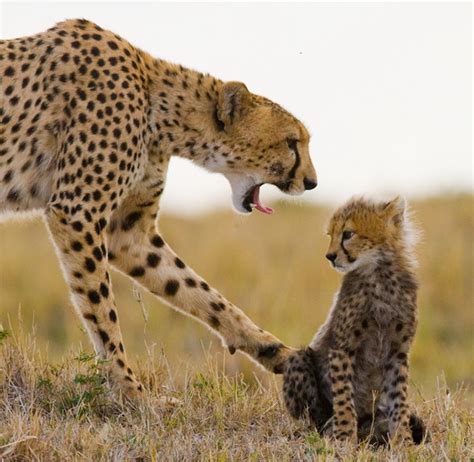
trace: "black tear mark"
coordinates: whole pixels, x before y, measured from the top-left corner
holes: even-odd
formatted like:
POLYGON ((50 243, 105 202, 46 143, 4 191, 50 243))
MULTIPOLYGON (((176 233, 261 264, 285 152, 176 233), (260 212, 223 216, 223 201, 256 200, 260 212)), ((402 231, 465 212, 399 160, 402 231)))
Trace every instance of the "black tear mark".
POLYGON ((293 166, 288 175, 288 180, 286 181, 290 182, 295 178, 296 172, 301 163, 300 155, 297 146, 297 142, 295 141, 289 144, 289 148, 295 153, 295 162, 293 166))
POLYGON ((348 260, 349 263, 352 263, 356 261, 356 259, 352 257, 351 256, 345 247, 343 241, 341 241, 341 247, 348 260))

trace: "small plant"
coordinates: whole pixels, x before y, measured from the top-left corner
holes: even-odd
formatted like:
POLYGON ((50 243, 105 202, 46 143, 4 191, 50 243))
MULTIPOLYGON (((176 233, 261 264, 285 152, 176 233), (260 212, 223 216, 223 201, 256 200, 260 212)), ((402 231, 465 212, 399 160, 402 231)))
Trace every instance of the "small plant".
POLYGON ((321 437, 319 433, 314 431, 312 431, 307 434, 306 439, 306 443, 308 447, 306 451, 308 456, 321 455, 330 455, 334 454, 334 450, 330 447, 328 447, 326 438, 321 437))
POLYGON ((214 387, 214 383, 202 373, 198 373, 194 382, 193 381, 193 386, 200 389, 211 389, 211 391, 214 387))
POLYGON ((0 345, 2 345, 5 340, 10 336, 10 332, 8 330, 4 329, 2 325, 0 323, 0 345))
POLYGON ((38 387, 46 390, 50 392, 53 390, 53 385, 50 379, 48 378, 40 377, 37 383, 38 387))
POLYGON ((104 360, 98 360, 94 354, 89 354, 82 352, 74 359, 86 367, 86 371, 76 373, 73 379, 74 387, 65 389, 61 401, 60 410, 66 413, 72 411, 77 417, 81 417, 89 413, 93 410, 97 410, 104 405, 104 399, 107 394, 107 389, 105 385, 106 379, 102 373, 101 366, 108 361, 104 360))

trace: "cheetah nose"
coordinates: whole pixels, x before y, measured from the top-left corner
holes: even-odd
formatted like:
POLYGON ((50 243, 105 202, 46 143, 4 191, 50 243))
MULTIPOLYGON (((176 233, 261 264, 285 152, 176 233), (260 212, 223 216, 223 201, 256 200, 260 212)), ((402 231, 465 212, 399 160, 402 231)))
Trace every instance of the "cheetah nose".
POLYGON ((311 190, 317 187, 317 182, 318 181, 307 178, 304 178, 304 181, 303 181, 305 189, 307 190, 311 190))
POLYGON ((330 262, 334 263, 335 260, 337 256, 336 253, 328 253, 327 255, 326 253, 326 257, 330 262))

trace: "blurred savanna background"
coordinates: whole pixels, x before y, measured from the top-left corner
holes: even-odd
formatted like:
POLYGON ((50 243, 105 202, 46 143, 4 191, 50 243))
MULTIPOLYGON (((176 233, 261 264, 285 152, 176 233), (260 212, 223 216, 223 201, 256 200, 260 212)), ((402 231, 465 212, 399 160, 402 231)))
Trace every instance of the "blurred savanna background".
MULTIPOLYGON (((256 213, 243 217, 231 211, 230 187, 221 175, 212 175, 182 159, 171 160, 159 224, 162 234, 182 259, 232 302, 239 306, 260 326, 294 347, 305 346, 325 319, 341 277, 325 261, 327 241, 324 227, 333 210, 352 195, 365 194, 379 199, 406 196, 421 237, 417 250, 419 282, 419 326, 411 356, 410 396, 433 433, 431 442, 418 449, 407 447, 376 453, 366 446, 359 451, 359 460, 467 460, 473 457, 474 349, 472 135, 472 6, 470 2, 187 3, 135 2, 0 2, 1 39, 36 34, 67 18, 87 18, 158 57, 209 73, 226 81, 243 80, 251 91, 276 101, 302 120, 312 134, 310 150, 319 177, 318 187, 299 198, 287 198, 274 187, 263 186, 261 198, 276 210, 272 217, 256 213)), ((113 286, 128 355, 146 387, 145 402, 137 408, 124 407, 104 385, 88 339, 72 307, 58 262, 41 217, 28 222, 10 221, 0 223, 0 458, 16 460, 67 460, 77 458, 87 460, 224 460, 355 459, 353 448, 341 453, 301 422, 291 421, 280 401, 279 380, 239 354, 231 356, 205 327, 171 309, 118 273, 113 273, 113 286), (180 401, 172 410, 164 411, 154 404, 169 393, 180 401)))
MULTIPOLYGON (((147 390, 137 409, 121 402, 102 381, 101 368, 95 365, 91 345, 70 305, 67 290, 42 221, 0 225, 0 318, 4 328, 0 330, 0 429, 0 455, 6 460, 278 460, 375 460, 469 460, 472 456, 473 363, 472 214, 474 202, 472 194, 448 195, 411 201, 412 215, 423 235, 418 247, 419 273, 419 326, 411 356, 410 396, 412 404, 425 421, 431 436, 425 445, 375 449, 365 444, 356 450, 319 436, 306 422, 291 420, 280 399, 280 378, 262 370, 242 355, 230 355, 204 326, 170 309, 117 273, 112 274, 122 329, 131 360, 147 390), (169 407, 159 404, 164 397, 175 399, 169 407)), ((274 216, 255 215, 243 218, 228 210, 188 217, 163 214, 159 223, 164 236, 188 263, 230 299, 242 307, 257 324, 269 330, 292 346, 306 345, 325 318, 341 278, 324 260, 327 242, 323 227, 333 208, 306 204, 277 202, 274 216)))
MULTIPOLYGON (((182 258, 228 298, 244 309, 254 321, 292 346, 306 345, 326 316, 340 282, 340 275, 330 268, 324 257, 327 244, 325 224, 331 213, 331 207, 282 203, 275 204, 276 213, 272 216, 255 215, 244 218, 225 211, 187 218, 164 214, 159 221, 164 236, 182 258)), ((411 203, 413 219, 422 233, 418 248, 420 290, 419 295, 420 321, 412 356, 412 381, 426 400, 437 390, 439 378, 445 377, 449 388, 462 384, 472 390, 474 373, 473 330, 474 318, 472 273, 473 253, 472 240, 474 200, 472 196, 465 194, 416 200, 411 203)), ((4 327, 14 331, 34 332, 38 346, 47 351, 52 361, 58 361, 69 349, 91 351, 91 346, 69 301, 68 292, 43 223, 39 220, 33 223, 4 224, 0 226, 1 280, 0 315, 4 327)), ((248 381, 269 379, 267 375, 242 355, 230 356, 217 339, 203 326, 171 309, 118 273, 114 273, 113 282, 124 338, 132 357, 144 356, 149 348, 165 354, 178 380, 191 370, 199 370, 207 353, 222 354, 228 374, 244 371, 248 381)))

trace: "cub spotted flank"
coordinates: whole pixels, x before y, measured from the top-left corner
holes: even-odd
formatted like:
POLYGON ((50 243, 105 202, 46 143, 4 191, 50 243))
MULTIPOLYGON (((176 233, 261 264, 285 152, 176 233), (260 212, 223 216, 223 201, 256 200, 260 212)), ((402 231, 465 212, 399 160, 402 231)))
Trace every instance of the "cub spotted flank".
POLYGON ((407 400, 408 376, 408 353, 414 337, 417 323, 417 283, 414 270, 415 263, 412 251, 415 236, 407 214, 404 200, 397 198, 389 202, 377 203, 361 198, 351 200, 335 212, 330 221, 328 231, 330 242, 326 257, 335 269, 344 273, 342 284, 326 321, 317 332, 308 348, 300 350, 290 356, 285 366, 283 392, 286 407, 293 417, 298 418, 307 413, 319 432, 336 438, 352 440, 369 438, 373 441, 381 442, 390 439, 419 442, 424 438, 425 430, 422 420, 411 412, 407 400))

